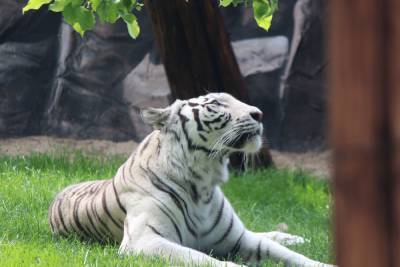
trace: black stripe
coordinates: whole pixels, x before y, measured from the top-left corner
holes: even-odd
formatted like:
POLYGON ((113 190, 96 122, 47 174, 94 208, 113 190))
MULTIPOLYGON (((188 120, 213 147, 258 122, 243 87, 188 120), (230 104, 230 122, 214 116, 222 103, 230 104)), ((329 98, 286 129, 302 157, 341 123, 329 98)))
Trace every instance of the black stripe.
POLYGON ((182 166, 177 163, 176 162, 176 161, 171 158, 170 157, 169 161, 172 166, 176 169, 178 170, 182 170, 183 168, 182 166))
POLYGON ((194 118, 197 124, 197 130, 200 131, 205 131, 201 122, 199 115, 199 110, 195 108, 192 109, 192 110, 194 118))
POLYGON ((190 107, 194 107, 200 105, 198 103, 188 102, 188 104, 190 107))
POLYGON ((222 205, 221 203, 220 208, 219 210, 216 218, 213 224, 210 229, 206 231, 200 236, 204 237, 211 233, 217 225, 219 222, 222 216, 224 206, 225 202, 225 200, 226 199, 222 198, 222 205))
POLYGON ((194 179, 195 178, 197 180, 202 180, 202 177, 197 173, 190 167, 188 167, 188 168, 190 172, 194 179))
POLYGON ((149 224, 147 224, 147 228, 148 227, 156 234, 162 237, 164 237, 156 228, 149 224))
POLYGON ((151 133, 149 137, 148 135, 147 141, 146 139, 145 142, 142 147, 142 148, 139 153, 140 156, 145 150, 149 144, 152 134, 151 133))
MULTIPOLYGON (((141 186, 134 181, 132 182, 144 192, 146 193, 155 200, 173 215, 173 213, 168 206, 166 206, 163 202, 153 195, 151 193, 141 186)), ((161 210, 171 221, 178 235, 181 244, 182 242, 182 236, 180 231, 176 223, 175 222, 176 218, 171 218, 174 217, 170 215, 163 209, 158 205, 157 205, 161 210)), ((131 171, 129 169, 129 173, 132 175, 131 171)))
POLYGON ((61 223, 65 231, 65 232, 69 234, 70 233, 67 227, 66 226, 62 213, 61 204, 61 200, 58 200, 59 205, 58 206, 58 213, 60 220, 61 223))
POLYGON ((122 225, 118 224, 116 220, 113 217, 108 209, 106 199, 106 191, 107 187, 105 186, 102 196, 102 206, 104 210, 107 215, 111 220, 118 228, 122 230, 123 229, 122 225))
POLYGON ((178 199, 169 191, 164 189, 164 188, 157 184, 152 182, 153 185, 159 190, 166 193, 172 198, 174 202, 181 212, 183 216, 185 223, 190 233, 194 236, 196 236, 196 234, 194 230, 192 229, 186 216, 186 215, 185 211, 184 211, 182 206, 178 199))
POLYGON ((115 185, 115 181, 113 178, 112 183, 113 190, 117 201, 117 203, 118 205, 121 210, 126 214, 126 210, 122 205, 118 196, 115 185))
POLYGON ((199 199, 199 195, 195 184, 191 182, 190 181, 191 191, 191 196, 193 201, 197 204, 197 203, 199 199))
POLYGON ((158 156, 160 155, 161 145, 160 139, 161 138, 157 137, 158 144, 157 145, 156 152, 158 156))
POLYGON ((198 133, 199 137, 205 142, 207 142, 208 141, 206 137, 200 133, 198 133))
POLYGON ((104 232, 105 231, 100 228, 99 229, 102 233, 103 235, 107 237, 107 236, 113 238, 114 236, 113 232, 109 229, 108 225, 104 222, 97 212, 97 211, 94 206, 95 205, 95 201, 92 201, 91 204, 91 210, 94 217, 108 233, 104 232))
MULTIPOLYGON (((150 173, 157 181, 159 183, 163 186, 167 188, 176 198, 180 204, 183 203, 184 208, 189 217, 189 218, 194 225, 196 223, 190 218, 188 210, 188 206, 185 200, 179 195, 177 191, 173 190, 175 189, 173 188, 164 182, 163 181, 153 170, 148 167, 147 168, 147 169, 150 173)), ((173 183, 182 188, 182 190, 186 192, 187 194, 186 188, 182 185, 178 183, 172 179, 169 179, 169 181, 173 182, 173 183)), ((142 170, 144 170, 145 172, 146 169, 141 166, 142 170)))
POLYGON ((217 111, 213 109, 208 106, 206 106, 207 111, 215 114, 218 113, 217 111))
POLYGON ((56 228, 55 222, 53 222, 54 217, 53 212, 54 204, 54 200, 53 203, 51 205, 49 209, 49 213, 48 218, 49 216, 49 222, 51 229, 52 233, 54 233, 56 228))
POLYGON ((211 120, 203 120, 203 123, 206 124, 211 124, 215 123, 220 122, 223 117, 224 117, 226 113, 222 113, 215 118, 211 120))
POLYGON ((179 141, 180 140, 180 136, 179 135, 176 131, 166 128, 166 133, 169 133, 173 135, 176 141, 179 141))
POLYGON ((210 197, 204 201, 204 204, 208 204, 212 201, 214 194, 214 188, 213 188, 210 194, 210 197))
POLYGON ((231 218, 230 223, 227 229, 220 239, 214 243, 215 245, 221 243, 223 241, 224 241, 231 231, 233 227, 234 217, 233 213, 231 218))
POLYGON ((98 230, 92 219, 92 217, 89 213, 88 202, 87 202, 85 207, 86 211, 86 215, 90 223, 91 227, 93 231, 91 231, 93 235, 94 234, 98 240, 102 242, 103 240, 103 236, 98 230))
POLYGON ((207 105, 213 104, 218 106, 227 107, 227 105, 223 104, 217 100, 215 99, 210 102, 204 104, 207 105))
MULTIPOLYGON (((148 168, 148 172, 156 179, 150 179, 151 183, 158 189, 168 194, 180 210, 183 215, 183 217, 190 233, 194 236, 196 236, 196 235, 195 231, 191 228, 189 223, 188 218, 192 224, 196 227, 196 225, 192 218, 191 218, 189 214, 187 205, 183 198, 179 196, 179 194, 172 188, 168 185, 163 182, 154 172, 149 169, 148 168), (183 202, 183 207, 182 205, 183 202)), ((140 168, 145 172, 146 172, 146 168, 145 170, 141 165, 140 168)))
POLYGON ((220 127, 213 128, 216 130, 220 130, 226 127, 226 126, 231 120, 231 114, 228 114, 228 118, 222 123, 220 127))
MULTIPOLYGON (((179 183, 173 179, 168 179, 169 181, 174 183, 175 185, 180 187, 182 190, 184 192, 188 194, 189 193, 186 187, 183 185, 179 183)), ((154 175, 161 181, 160 177, 159 177, 152 171, 153 172, 152 174, 154 175)), ((181 199, 183 200, 183 198, 177 193, 179 192, 176 192, 177 196, 181 199)), ((175 162, 174 165, 175 163, 175 168, 182 169, 180 166, 178 167, 175 162)), ((188 183, 188 181, 185 176, 184 178, 186 182, 187 181, 188 183)), ((171 163, 173 162, 171 159, 171 163)), ((173 189, 172 186, 171 189, 173 189)), ((148 169, 150 170, 149 167, 148 169)))
POLYGON ((230 254, 232 258, 234 258, 240 250, 241 246, 241 242, 243 237, 245 233, 245 230, 243 230, 242 234, 241 234, 233 247, 229 253, 229 256, 230 254))
POLYGON ((51 210, 51 216, 55 224, 55 227, 58 229, 60 229, 60 223, 58 219, 57 221, 57 218, 58 214, 57 216, 58 211, 56 210, 55 209, 57 202, 58 204, 58 199, 54 199, 52 203, 51 210))
POLYGON ((217 118, 216 118, 212 120, 208 121, 209 120, 203 120, 204 125, 206 125, 206 127, 210 130, 212 130, 211 125, 212 124, 214 124, 220 122, 225 115, 225 113, 220 114, 217 118))
POLYGON ((261 245, 262 239, 260 239, 260 240, 257 247, 256 258, 257 263, 259 263, 261 259, 261 245))
POLYGON ((180 144, 183 154, 185 162, 187 161, 187 154, 186 156, 187 151, 184 147, 182 143, 182 141, 180 144))
POLYGON ((187 141, 189 150, 199 150, 209 154, 216 152, 217 151, 207 149, 206 147, 198 145, 194 145, 192 141, 189 137, 188 133, 185 127, 187 121, 189 121, 189 119, 187 117, 180 113, 181 112, 181 108, 178 112, 178 115, 180 119, 181 123, 182 130, 187 141))
POLYGON ((172 217, 161 207, 157 205, 157 206, 169 219, 173 225, 178 236, 180 243, 182 243, 182 235, 176 223, 172 217))
POLYGON ((87 231, 81 223, 79 219, 78 211, 79 209, 79 205, 85 195, 80 195, 76 200, 74 204, 73 211, 73 219, 75 224, 78 228, 79 232, 86 238, 90 238, 91 236, 90 232, 87 231))

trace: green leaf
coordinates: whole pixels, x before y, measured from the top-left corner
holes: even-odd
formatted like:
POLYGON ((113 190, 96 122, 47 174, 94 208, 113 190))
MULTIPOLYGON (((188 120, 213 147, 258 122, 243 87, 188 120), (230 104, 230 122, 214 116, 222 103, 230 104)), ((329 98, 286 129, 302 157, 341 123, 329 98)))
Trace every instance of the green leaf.
POLYGON ((96 11, 99 17, 101 22, 104 22, 115 23, 118 18, 119 18, 118 5, 109 1, 103 0, 102 0, 98 6, 96 11))
POLYGON ((100 0, 89 0, 90 3, 93 10, 96 11, 97 11, 98 6, 99 6, 102 1, 100 0))
POLYGON ((249 0, 220 0, 220 6, 227 7, 232 4, 232 5, 236 7, 236 6, 245 2, 245 3, 249 0))
POLYGON ((65 8, 67 5, 71 4, 71 5, 76 7, 81 5, 82 4, 82 0, 55 0, 50 6, 49 4, 49 9, 54 12, 62 12, 65 8))
POLYGON ((23 7, 22 12, 24 13, 29 10, 35 10, 39 9, 42 5, 47 4, 48 4, 53 0, 29 0, 29 1, 25 7, 23 7))
POLYGON ((130 35, 133 39, 135 39, 139 36, 140 32, 140 28, 135 15, 133 14, 124 14, 122 17, 126 24, 130 35))
POLYGON ((59 0, 56 0, 55 2, 50 5, 49 4, 49 9, 54 12, 62 12, 67 4, 69 4, 65 1, 59 0))
POLYGON ((257 21, 258 26, 268 31, 271 25, 272 20, 273 16, 274 15, 270 15, 270 16, 259 18, 255 17, 256 23, 257 21))
POLYGON ((244 0, 232 0, 232 3, 234 7, 238 6, 238 5, 243 3, 244 1, 246 3, 248 1, 244 0))
POLYGON ((92 29, 95 23, 95 18, 92 12, 84 7, 80 6, 73 6, 72 4, 68 4, 65 8, 63 12, 63 14, 65 21, 69 24, 82 36, 83 36, 85 31, 89 29, 92 29))
POLYGON ((258 25, 259 26, 264 29, 268 31, 271 25, 271 22, 273 17, 273 13, 277 10, 278 6, 278 4, 277 0, 253 0, 253 9, 254 17, 258 25))
POLYGON ((226 7, 230 5, 233 1, 234 0, 220 0, 220 6, 226 7))

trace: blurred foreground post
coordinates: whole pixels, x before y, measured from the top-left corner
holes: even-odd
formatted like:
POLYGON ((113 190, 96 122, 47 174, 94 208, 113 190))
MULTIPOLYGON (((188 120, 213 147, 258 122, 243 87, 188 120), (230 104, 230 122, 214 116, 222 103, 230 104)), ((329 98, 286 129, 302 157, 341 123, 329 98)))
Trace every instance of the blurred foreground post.
POLYGON ((335 178, 334 179, 337 264, 342 267, 353 267, 400 266, 400 50, 400 2, 396 0, 356 0, 352 1, 337 0, 330 2, 330 22, 329 57, 331 61, 330 76, 330 132, 334 153, 335 178))
POLYGON ((393 266, 400 266, 400 18, 399 14, 400 10, 400 1, 396 0, 390 0, 387 5, 387 13, 388 19, 386 27, 387 34, 387 38, 386 42, 388 46, 386 50, 388 63, 387 71, 388 71, 387 85, 389 100, 388 98, 390 133, 390 147, 389 147, 391 154, 390 168, 392 181, 392 202, 393 221, 391 222, 393 230, 390 237, 392 238, 391 247, 391 254, 393 258, 393 266))
MULTIPOLYGON (((248 90, 241 74, 228 37, 218 5, 216 0, 192 0, 188 1, 182 0, 145 0, 145 6, 151 19, 159 50, 160 56, 165 68, 173 98, 187 99, 201 95, 211 91, 220 91, 230 93, 241 101, 248 102, 248 90)), ((264 148, 261 152, 255 166, 262 167, 271 165, 272 161, 268 148, 264 148)), ((235 167, 242 168, 243 161, 239 155, 230 160, 235 167)))

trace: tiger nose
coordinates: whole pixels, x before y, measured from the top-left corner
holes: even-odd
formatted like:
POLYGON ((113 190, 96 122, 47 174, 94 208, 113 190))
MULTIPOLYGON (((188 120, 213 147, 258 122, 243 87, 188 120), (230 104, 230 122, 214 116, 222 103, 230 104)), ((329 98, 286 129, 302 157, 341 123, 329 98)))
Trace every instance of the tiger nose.
POLYGON ((260 112, 256 111, 258 112, 251 112, 250 115, 252 118, 258 122, 262 122, 263 114, 260 110, 260 112))

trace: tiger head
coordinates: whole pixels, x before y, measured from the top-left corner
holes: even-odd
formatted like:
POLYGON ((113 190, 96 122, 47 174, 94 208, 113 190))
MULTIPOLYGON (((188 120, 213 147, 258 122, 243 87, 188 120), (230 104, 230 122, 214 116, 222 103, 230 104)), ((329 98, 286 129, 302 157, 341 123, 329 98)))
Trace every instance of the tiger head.
POLYGON ((262 133, 263 129, 262 120, 263 113, 258 108, 246 104, 226 93, 208 93, 210 94, 187 100, 177 100, 171 105, 163 109, 149 108, 142 111, 143 120, 154 128, 166 132, 174 133, 177 138, 186 138, 189 149, 199 149, 210 153, 218 151, 253 153, 257 152, 262 146, 262 133))

